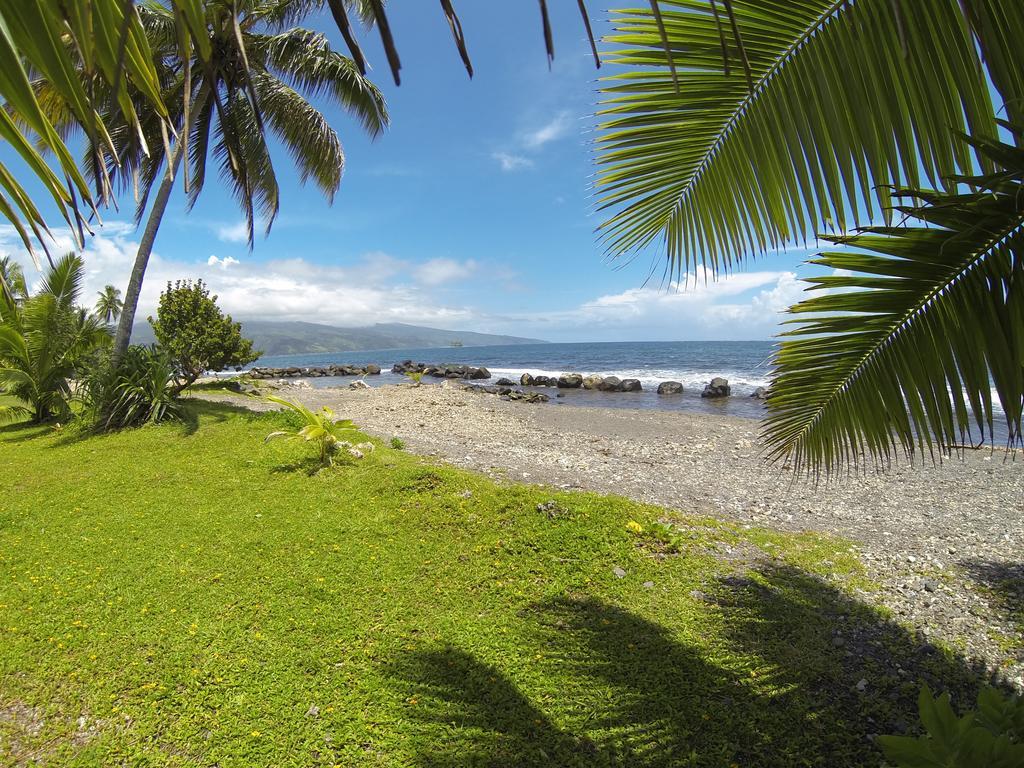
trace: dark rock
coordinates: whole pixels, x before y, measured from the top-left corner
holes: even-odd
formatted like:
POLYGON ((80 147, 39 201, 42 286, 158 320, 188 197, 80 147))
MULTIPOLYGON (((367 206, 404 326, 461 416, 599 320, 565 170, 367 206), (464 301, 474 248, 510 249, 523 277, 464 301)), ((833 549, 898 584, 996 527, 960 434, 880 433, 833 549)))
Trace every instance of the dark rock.
POLYGON ((752 398, 763 400, 767 399, 768 391, 767 387, 757 387, 751 395, 752 398))
POLYGON ((583 376, 577 373, 571 373, 569 374, 564 374, 558 378, 556 383, 559 388, 580 388, 583 382, 583 376))
POLYGON ((524 373, 520 378, 520 385, 525 386, 532 386, 534 383, 534 377, 528 373, 524 373))
POLYGON ((547 376, 543 375, 539 375, 533 378, 533 386, 549 386, 551 383, 551 379, 547 376))
POLYGON ((731 388, 727 380, 719 377, 715 377, 711 381, 705 388, 702 394, 702 398, 719 398, 731 396, 731 388))
POLYGON ((619 391, 628 392, 637 392, 642 391, 642 383, 637 379, 628 378, 622 380, 620 386, 619 391))
POLYGON ((555 395, 557 399, 558 398, 564 398, 565 396, 565 394, 561 392, 560 392, 555 395))
POLYGON ((496 385, 510 387, 516 385, 513 381, 507 378, 500 378, 496 383, 496 385))
POLYGON ((379 375, 381 372, 381 366, 374 364, 368 364, 365 368, 366 374, 371 375, 379 375))
POLYGON ((621 381, 618 377, 610 376, 603 379, 597 387, 600 391, 611 392, 620 391, 621 381))
POLYGON ((674 394, 681 394, 684 390, 683 386, 680 382, 674 381, 665 381, 660 383, 657 389, 657 394, 661 395, 674 394))
POLYGON ((484 367, 470 369, 469 378, 476 380, 492 378, 488 369, 484 367))

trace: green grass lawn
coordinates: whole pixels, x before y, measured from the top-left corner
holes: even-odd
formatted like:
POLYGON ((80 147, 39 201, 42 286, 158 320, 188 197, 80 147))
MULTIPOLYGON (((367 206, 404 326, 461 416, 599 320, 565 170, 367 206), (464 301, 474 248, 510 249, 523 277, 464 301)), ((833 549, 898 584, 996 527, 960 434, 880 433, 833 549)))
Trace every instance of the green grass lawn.
POLYGON ((975 685, 973 671, 947 651, 924 645, 850 595, 858 564, 843 542, 730 527, 615 498, 496 482, 380 445, 367 459, 310 475, 303 446, 262 441, 288 419, 282 414, 253 414, 222 404, 194 403, 191 422, 88 437, 23 424, 0 428, 0 765, 402 766, 715 766, 868 765, 880 762, 869 736, 912 724, 919 680, 968 696, 975 685), (658 519, 671 521, 676 533, 651 535, 658 519))

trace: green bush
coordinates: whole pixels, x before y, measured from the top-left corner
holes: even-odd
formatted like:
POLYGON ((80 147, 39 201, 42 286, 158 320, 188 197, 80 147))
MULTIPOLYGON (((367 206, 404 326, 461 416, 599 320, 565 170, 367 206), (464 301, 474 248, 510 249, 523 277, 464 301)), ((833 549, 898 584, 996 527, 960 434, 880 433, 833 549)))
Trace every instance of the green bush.
POLYGON ((1024 765, 1024 699, 986 687, 979 693, 977 707, 958 718, 951 707, 949 693, 934 697, 926 684, 919 697, 920 719, 926 733, 918 738, 899 736, 880 736, 878 741, 887 759, 901 768, 1019 768, 1024 765))
POLYGON ((173 368, 175 394, 186 388, 208 371, 220 371, 230 367, 243 366, 257 359, 261 353, 252 349, 253 342, 241 336, 241 326, 223 313, 216 305, 217 295, 211 296, 202 280, 168 283, 166 291, 161 294, 156 319, 149 317, 159 346, 165 351, 173 368))
POLYGON ((176 398, 173 367, 167 355, 157 348, 132 345, 115 365, 108 356, 100 361, 90 370, 81 383, 81 396, 87 416, 97 428, 104 430, 118 429, 163 421, 180 416, 180 405, 176 398))
POLYGON ((404 450, 406 446, 404 441, 400 438, 396 436, 391 438, 390 443, 391 448, 398 450, 404 450))

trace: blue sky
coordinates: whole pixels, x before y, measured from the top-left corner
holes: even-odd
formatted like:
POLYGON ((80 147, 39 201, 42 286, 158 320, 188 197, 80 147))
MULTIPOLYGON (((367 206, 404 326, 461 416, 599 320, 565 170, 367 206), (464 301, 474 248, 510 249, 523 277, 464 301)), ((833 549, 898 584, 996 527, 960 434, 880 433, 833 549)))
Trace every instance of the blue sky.
MULTIPOLYGON (((437 3, 404 3, 390 14, 403 65, 401 87, 394 87, 375 33, 363 33, 374 79, 386 94, 392 119, 391 129, 373 142, 341 110, 325 109, 344 144, 347 162, 341 189, 330 207, 314 187, 302 187, 282 151, 274 156, 282 189, 281 212, 268 239, 259 237, 251 253, 244 241, 241 213, 222 185, 211 180, 193 212, 187 215, 180 188, 173 198, 159 234, 140 309, 144 318, 167 280, 202 276, 235 318, 259 317, 354 325, 401 321, 454 329, 512 333, 560 341, 767 338, 775 331, 779 311, 799 296, 804 249, 762 257, 726 280, 675 291, 655 281, 644 287, 657 250, 629 264, 604 262, 593 231, 600 218, 592 213, 588 187, 594 170, 590 147, 597 76, 574 2, 550 3, 557 59, 548 71, 536 3, 496 12, 492 3, 464 2, 459 7, 476 71, 473 81, 466 76, 437 3)), ((138 235, 128 216, 135 204, 127 194, 85 250, 90 292, 109 282, 124 288, 138 235)), ((0 228, 0 250, 18 254, 18 245, 9 228, 0 228)), ((327 18, 310 20, 309 25, 328 31, 339 50, 345 50, 327 18)))

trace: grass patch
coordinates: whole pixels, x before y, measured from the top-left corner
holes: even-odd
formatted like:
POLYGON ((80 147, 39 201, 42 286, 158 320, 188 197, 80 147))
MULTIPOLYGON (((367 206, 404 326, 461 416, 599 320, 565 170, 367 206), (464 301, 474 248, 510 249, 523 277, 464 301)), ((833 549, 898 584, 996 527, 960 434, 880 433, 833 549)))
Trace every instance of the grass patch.
POLYGON ((196 401, 189 421, 100 436, 65 437, 46 427, 0 427, 0 763, 63 765, 345 766, 860 765, 880 762, 868 735, 893 731, 912 718, 920 679, 973 701, 976 676, 961 660, 911 637, 821 574, 857 575, 857 564, 844 541, 741 529, 611 497, 506 484, 379 445, 366 459, 308 475, 301 445, 261 442, 289 418, 196 401))

